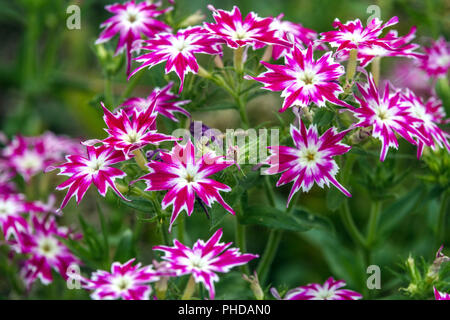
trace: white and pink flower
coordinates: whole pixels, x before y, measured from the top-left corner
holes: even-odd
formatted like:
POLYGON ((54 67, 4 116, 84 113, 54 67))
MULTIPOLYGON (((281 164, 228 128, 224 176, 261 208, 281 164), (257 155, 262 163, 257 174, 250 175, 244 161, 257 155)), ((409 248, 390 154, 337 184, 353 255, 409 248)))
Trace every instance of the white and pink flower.
POLYGON ((332 52, 325 53, 322 57, 317 60, 313 59, 313 48, 310 44, 306 50, 302 50, 296 45, 290 53, 285 55, 285 65, 275 65, 260 61, 268 70, 259 76, 255 77, 246 76, 246 79, 253 79, 264 84, 263 88, 272 91, 281 91, 281 97, 285 98, 280 113, 293 106, 307 107, 310 103, 314 103, 320 107, 325 106, 326 101, 342 106, 351 107, 351 106, 337 97, 343 90, 339 84, 338 80, 345 72, 343 66, 335 62, 332 56, 332 52))
POLYGON ((389 50, 392 49, 390 46, 391 37, 385 38, 379 38, 385 28, 398 23, 398 17, 392 17, 389 21, 384 24, 379 19, 375 18, 364 28, 359 18, 352 21, 348 21, 343 25, 337 17, 333 23, 333 26, 336 30, 321 33, 321 42, 327 43, 336 48, 336 53, 344 50, 348 51, 354 49, 359 50, 362 48, 371 48, 375 46, 384 48, 389 50))
POLYGON ((124 172, 112 166, 126 159, 122 151, 116 150, 108 146, 103 145, 98 147, 92 146, 86 146, 87 156, 77 155, 70 155, 66 157, 66 162, 57 166, 49 168, 49 171, 56 169, 60 170, 59 175, 70 176, 67 180, 58 186, 56 190, 63 190, 68 188, 67 194, 63 200, 59 210, 63 209, 74 195, 78 204, 79 204, 92 183, 96 186, 100 195, 105 196, 109 186, 115 191, 117 195, 126 200, 126 199, 115 186, 114 182, 116 178, 122 178, 126 176, 124 172))
POLYGON ((290 296, 291 300, 358 300, 362 298, 362 295, 359 293, 351 290, 345 289, 341 289, 346 286, 345 281, 341 280, 336 281, 332 276, 325 281, 323 285, 314 283, 303 286, 297 289, 298 290, 295 295, 293 294, 290 296))
POLYGON ((417 145, 414 137, 422 140, 426 143, 426 138, 415 128, 424 122, 417 118, 410 112, 410 108, 401 97, 401 92, 397 91, 391 94, 389 82, 387 82, 385 87, 384 92, 380 92, 374 82, 372 75, 369 75, 367 84, 362 85, 357 82, 357 86, 362 96, 363 97, 355 96, 361 107, 351 109, 355 117, 361 120, 354 126, 359 127, 372 127, 372 136, 379 139, 382 145, 380 156, 380 161, 384 161, 386 157, 388 150, 391 146, 398 150, 398 141, 395 134, 396 133, 412 144, 417 145))
POLYGON ((144 110, 148 108, 152 103, 152 101, 156 100, 156 112, 172 120, 173 121, 178 122, 178 120, 175 116, 175 113, 179 113, 183 114, 187 117, 191 117, 190 113, 185 109, 181 106, 188 104, 191 100, 178 100, 180 96, 171 92, 174 82, 170 82, 168 85, 163 88, 155 88, 152 92, 147 98, 137 97, 130 98, 123 102, 121 106, 129 113, 129 111, 135 108, 139 110, 144 110))
POLYGON ((104 115, 104 120, 108 128, 104 130, 110 135, 101 142, 117 150, 122 151, 126 158, 132 157, 131 152, 140 149, 149 144, 158 144, 164 141, 172 141, 177 140, 177 138, 162 134, 152 129, 157 127, 155 122, 157 114, 155 111, 156 103, 156 97, 146 109, 141 109, 133 108, 130 112, 126 112, 123 109, 114 114, 111 112, 102 104, 104 115))
POLYGON ((421 59, 421 68, 427 72, 430 77, 445 77, 448 72, 450 68, 450 43, 446 41, 444 37, 440 37, 437 41, 433 41, 431 47, 424 47, 425 54, 421 59))
POLYGON ((31 230, 20 232, 17 239, 12 241, 11 246, 16 252, 29 256, 22 267, 21 272, 28 289, 38 277, 43 284, 47 285, 53 281, 52 268, 56 271, 65 279, 67 279, 67 270, 70 265, 75 264, 79 265, 82 262, 75 256, 69 250, 59 239, 61 237, 67 239, 70 235, 70 231, 66 228, 58 227, 53 217, 42 218, 32 215, 31 220, 31 230))
POLYGON ((435 300, 450 300, 450 294, 448 293, 441 292, 439 291, 434 287, 433 288, 434 293, 435 297, 435 300))
POLYGON ((290 48, 283 45, 274 45, 273 47, 272 56, 274 60, 278 60, 279 58, 284 57, 286 53, 288 53, 293 45, 297 45, 303 48, 308 46, 317 44, 319 49, 326 49, 326 46, 319 43, 315 43, 318 37, 318 33, 311 29, 305 28, 302 24, 298 23, 294 23, 290 21, 282 20, 285 14, 281 14, 272 20, 271 28, 276 30, 276 35, 282 39, 293 43, 290 48))
POLYGON ((133 258, 125 263, 115 262, 111 265, 111 272, 100 270, 93 273, 90 279, 83 279, 83 286, 85 289, 93 291, 91 294, 91 298, 95 300, 110 300, 114 299, 133 300, 149 300, 152 290, 150 283, 159 280, 158 276, 151 265, 141 267, 140 262, 134 265, 135 259, 133 258))
POLYGON ((411 113, 414 117, 423 120, 417 124, 416 129, 426 138, 426 142, 422 139, 418 139, 418 157, 422 156, 423 149, 425 145, 429 146, 434 150, 438 147, 440 148, 445 147, 450 153, 450 144, 448 140, 450 135, 439 127, 438 124, 445 124, 445 110, 443 107, 441 100, 433 96, 429 98, 426 102, 409 89, 402 96, 408 107, 411 113))
POLYGON ((269 17, 265 18, 260 18, 256 13, 251 12, 243 19, 242 15, 238 7, 234 6, 231 12, 215 8, 211 5, 207 6, 213 13, 215 23, 205 23, 204 26, 211 34, 226 42, 227 46, 234 49, 245 46, 251 46, 254 50, 259 49, 267 45, 279 45, 289 47, 291 46, 290 42, 282 39, 276 34, 276 30, 272 26, 273 18, 269 17))
POLYGON ((165 72, 167 74, 173 71, 177 74, 181 81, 179 92, 182 92, 185 75, 190 72, 197 75, 199 68, 195 54, 200 54, 221 55, 222 51, 221 46, 218 40, 204 29, 200 27, 191 27, 186 29, 180 30, 176 34, 168 33, 161 33, 150 39, 145 42, 141 49, 151 51, 134 59, 142 64, 131 73, 130 77, 140 70, 147 67, 150 68, 162 62, 166 61, 165 72))
POLYGON ((170 221, 169 231, 181 211, 185 210, 190 217, 194 209, 194 204, 196 196, 209 207, 215 202, 217 202, 234 215, 234 211, 223 199, 219 192, 228 192, 232 189, 228 186, 207 177, 221 171, 232 165, 234 163, 225 160, 222 156, 216 156, 211 153, 204 154, 201 158, 196 159, 194 146, 189 140, 184 146, 176 143, 171 152, 160 152, 161 162, 157 161, 152 161, 147 164, 150 170, 149 174, 143 176, 138 180, 144 180, 147 184, 146 191, 155 191, 168 190, 162 201, 162 208, 165 209, 171 205, 173 206, 172 215, 170 221))
POLYGON ((131 52, 133 48, 133 42, 141 39, 142 35, 152 38, 157 34, 161 32, 166 32, 172 30, 169 26, 155 18, 172 9, 171 7, 161 10, 156 10, 162 2, 152 3, 148 1, 144 1, 137 3, 133 0, 122 4, 118 3, 105 6, 106 10, 114 15, 99 26, 104 29, 97 40, 95 44, 103 43, 111 40, 116 34, 120 34, 116 50, 117 55, 125 50, 127 58, 127 76, 130 72, 131 68, 131 52))
POLYGON ((232 243, 219 243, 223 233, 222 229, 218 229, 208 241, 197 240, 191 249, 175 239, 173 247, 163 246, 156 246, 152 249, 159 250, 164 252, 163 260, 167 261, 167 268, 175 272, 177 276, 191 274, 196 283, 203 283, 209 293, 211 299, 215 299, 215 291, 214 282, 220 281, 217 272, 224 273, 229 272, 231 268, 245 264, 251 260, 260 257, 254 254, 240 253, 238 248, 229 248, 232 243))
POLYGON ((295 147, 279 146, 269 146, 271 156, 266 160, 270 167, 265 170, 265 174, 275 174, 282 173, 276 185, 279 186, 292 182, 294 183, 288 198, 287 207, 294 194, 301 189, 307 193, 316 182, 321 188, 325 185, 332 184, 348 197, 352 196, 335 178, 339 168, 333 158, 333 156, 340 155, 347 152, 352 148, 340 142, 349 130, 338 133, 334 127, 327 130, 323 135, 319 136, 316 126, 312 125, 307 129, 303 122, 300 120, 300 130, 291 124, 290 131, 295 147))

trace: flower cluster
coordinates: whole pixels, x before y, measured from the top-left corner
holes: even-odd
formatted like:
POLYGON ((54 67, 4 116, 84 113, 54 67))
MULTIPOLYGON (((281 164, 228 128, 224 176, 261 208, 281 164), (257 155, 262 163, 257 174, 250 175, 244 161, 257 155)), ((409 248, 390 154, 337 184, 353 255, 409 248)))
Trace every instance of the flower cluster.
POLYGON ((152 249, 165 252, 163 259, 166 263, 155 263, 160 267, 155 271, 152 266, 141 267, 141 263, 133 266, 134 258, 122 265, 118 262, 112 263, 111 272, 100 270, 93 273, 90 279, 84 279, 84 289, 93 290, 92 299, 116 299, 120 298, 130 300, 148 300, 152 291, 149 283, 157 281, 164 277, 178 277, 191 274, 195 281, 203 283, 210 294, 210 298, 214 300, 215 292, 214 283, 219 280, 217 273, 229 272, 233 267, 245 264, 259 255, 251 254, 241 254, 237 248, 229 248, 232 243, 223 243, 219 242, 222 236, 222 230, 218 229, 208 241, 198 240, 191 249, 175 239, 173 247, 163 246, 156 246, 152 249))

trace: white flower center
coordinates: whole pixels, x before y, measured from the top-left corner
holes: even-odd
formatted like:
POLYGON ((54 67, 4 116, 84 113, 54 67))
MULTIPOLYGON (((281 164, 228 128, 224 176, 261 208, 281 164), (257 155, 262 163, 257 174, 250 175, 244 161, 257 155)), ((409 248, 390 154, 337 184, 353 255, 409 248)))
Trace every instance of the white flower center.
POLYGON ((303 72, 299 72, 297 76, 297 80, 299 84, 299 85, 303 86, 314 85, 318 80, 315 73, 311 70, 304 70, 303 72))
POLYGON ((197 168, 193 167, 192 165, 188 164, 186 168, 180 173, 181 182, 186 184, 187 185, 194 183, 198 180, 197 172, 197 168))
POLYGON ((141 137, 142 137, 140 133, 133 129, 125 134, 122 138, 125 142, 132 144, 139 142, 140 142, 141 137))
POLYGON ((86 171, 91 174, 95 174, 102 170, 104 166, 104 161, 101 159, 91 159, 88 164, 86 168, 86 171))
POLYGON ((14 213, 18 211, 19 207, 14 201, 8 200, 2 200, 4 201, 0 201, 0 215, 8 215, 14 213))
POLYGON ((172 44, 173 44, 173 46, 174 50, 180 53, 182 53, 189 47, 189 43, 188 42, 187 43, 185 38, 176 38, 172 44))
POLYGON ((356 45, 363 41, 364 39, 362 35, 359 31, 355 31, 354 33, 346 33, 342 36, 343 40, 347 40, 355 44, 356 45))
POLYGON ((30 150, 26 150, 23 155, 20 156, 15 160, 17 167, 24 171, 30 170, 31 171, 38 171, 42 169, 43 165, 43 161, 41 156, 40 156, 35 152, 30 150))
POLYGON ((192 254, 188 256, 190 266, 194 269, 198 269, 203 270, 209 266, 209 259, 206 258, 201 256, 201 252, 195 252, 192 254))
POLYGON ((118 291, 125 291, 132 287, 133 283, 133 279, 128 276, 124 275, 120 275, 113 278, 111 282, 114 288, 118 291))
POLYGON ((304 149, 299 150, 299 160, 300 164, 304 167, 315 167, 317 163, 321 161, 323 156, 321 152, 318 150, 318 146, 314 145, 310 145, 306 148, 302 148, 304 149))
POLYGON ((320 288, 315 295, 315 298, 319 300, 327 300, 331 298, 335 295, 335 292, 333 290, 329 290, 322 288, 320 288))
POLYGON ((37 249, 39 254, 46 257, 50 259, 55 257, 59 254, 60 250, 60 247, 57 240, 55 238, 45 236, 47 237, 43 237, 38 240, 38 247, 37 249))
POLYGON ((234 31, 232 35, 233 40, 243 40, 248 38, 249 36, 248 32, 242 27, 244 26, 238 25, 234 31))
POLYGON ((436 56, 435 62, 437 66, 441 67, 445 67, 449 65, 450 63, 450 55, 441 55, 437 57, 436 56))

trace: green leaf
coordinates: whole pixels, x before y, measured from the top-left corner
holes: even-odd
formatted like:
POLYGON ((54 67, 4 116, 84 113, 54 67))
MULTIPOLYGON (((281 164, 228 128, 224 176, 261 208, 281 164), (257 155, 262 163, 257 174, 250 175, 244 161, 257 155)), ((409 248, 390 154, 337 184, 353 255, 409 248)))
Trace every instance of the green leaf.
POLYGON ((386 237, 400 222, 405 220, 405 217, 409 214, 415 209, 417 204, 419 200, 423 200, 423 187, 424 186, 420 185, 414 189, 403 196, 391 204, 386 208, 382 212, 380 216, 380 234, 386 237))
POLYGON ((127 198, 132 201, 126 201, 120 198, 119 198, 121 203, 133 209, 147 213, 154 213, 155 211, 153 203, 150 201, 137 196, 127 195, 127 198))
POLYGON ((114 261, 118 261, 123 263, 127 261, 132 258, 136 257, 136 250, 132 232, 130 229, 126 229, 122 235, 122 236, 117 247, 116 252, 114 257, 114 261))
POLYGON ((313 123, 320 127, 326 126, 330 126, 334 118, 335 114, 325 108, 320 108, 315 111, 313 119, 313 123))
POLYGON ((274 229, 278 229, 302 232, 306 231, 312 228, 311 224, 306 223, 299 218, 292 214, 287 214, 284 211, 266 206, 258 205, 257 206, 247 207, 242 215, 238 221, 243 224, 253 224, 262 225, 274 229))
POLYGON ((340 192, 337 188, 332 187, 330 188, 329 188, 326 196, 326 200, 327 206, 330 210, 335 211, 340 208, 343 202, 346 198, 346 196, 340 192))

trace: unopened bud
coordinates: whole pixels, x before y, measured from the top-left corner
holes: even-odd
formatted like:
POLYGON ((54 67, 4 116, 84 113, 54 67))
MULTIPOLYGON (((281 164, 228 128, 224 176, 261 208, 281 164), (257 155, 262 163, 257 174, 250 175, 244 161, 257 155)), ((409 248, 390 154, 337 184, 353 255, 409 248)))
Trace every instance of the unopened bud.
POLYGON ((264 298, 264 293, 260 285, 256 271, 255 270, 254 275, 246 276, 248 275, 243 274, 243 279, 248 282, 250 283, 250 287, 254 294, 257 300, 263 300, 264 298))

